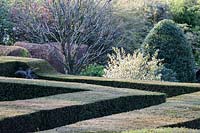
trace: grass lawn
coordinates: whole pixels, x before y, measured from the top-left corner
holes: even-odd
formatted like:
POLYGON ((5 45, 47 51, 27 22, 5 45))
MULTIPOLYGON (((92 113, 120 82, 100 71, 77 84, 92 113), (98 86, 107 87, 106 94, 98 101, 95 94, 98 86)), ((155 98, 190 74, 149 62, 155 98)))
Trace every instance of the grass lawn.
POLYGON ((40 130, 45 130, 54 128, 77 122, 83 120, 100 117, 123 112, 129 111, 146 107, 153 105, 159 104, 165 102, 165 94, 144 91, 131 89, 119 88, 107 87, 103 86, 91 85, 80 83, 68 83, 51 81, 41 80, 28 80, 24 79, 10 78, 0 77, 0 85, 1 91, 9 89, 10 87, 1 86, 1 83, 10 84, 16 89, 11 89, 9 93, 16 92, 25 95, 29 94, 29 86, 36 87, 33 89, 40 90, 46 89, 51 93, 54 88, 54 93, 52 93, 48 96, 38 97, 37 95, 31 99, 27 98, 20 100, 8 100, 0 101, 0 132, 6 132, 10 131, 21 132, 30 132, 40 130), (65 91, 67 92, 57 93, 56 90, 59 91, 59 89, 67 90, 65 91), (21 84, 23 84, 22 88, 15 88, 21 84), (22 89, 27 90, 22 93, 21 92, 22 89), (72 90, 70 93, 66 91, 68 90, 72 90))
MULTIPOLYGON (((84 121, 58 128, 57 128, 53 130, 49 130, 49 132, 59 132, 57 133, 66 132, 102 132, 100 131, 115 132, 128 131, 135 133, 146 132, 150 131, 148 132, 152 131, 147 129, 150 129, 167 127, 183 127, 200 129, 200 92, 195 92, 197 93, 187 94, 170 98, 167 99, 167 102, 159 105, 153 106, 143 109, 127 112, 113 115, 84 121), (136 130, 138 131, 129 131, 131 130, 136 130), (142 129, 146 129, 147 130, 141 130, 142 129)), ((177 129, 179 130, 169 128, 169 129, 162 130, 162 129, 157 130, 153 130, 152 132, 161 133, 165 131, 170 133, 175 132, 189 131, 191 130, 183 129, 177 129)), ((128 133, 130 132, 122 132, 124 133, 128 133)))
POLYGON ((0 132, 23 132, 43 131, 46 132, 85 132, 115 132, 128 131, 132 132, 162 132, 163 130, 169 132, 173 130, 180 132, 185 131, 194 131, 189 129, 177 128, 173 129, 169 128, 165 129, 153 129, 160 127, 183 127, 200 129, 200 85, 195 83, 174 83, 168 82, 124 80, 114 79, 107 79, 103 78, 65 75, 56 72, 45 60, 14 57, 0 57, 0 76, 5 76, 0 78, 0 132), (42 79, 32 80, 14 78, 14 74, 20 67, 27 68, 39 68, 35 73, 42 79))

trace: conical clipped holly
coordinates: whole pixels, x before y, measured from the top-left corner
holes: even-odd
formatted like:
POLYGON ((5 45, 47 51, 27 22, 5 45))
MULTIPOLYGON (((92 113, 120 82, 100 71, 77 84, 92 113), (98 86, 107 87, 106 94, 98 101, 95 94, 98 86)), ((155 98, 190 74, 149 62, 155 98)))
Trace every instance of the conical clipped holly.
POLYGON ((191 45, 188 43, 186 38, 183 32, 174 21, 170 20, 162 20, 153 28, 147 36, 143 43, 142 48, 143 52, 152 55, 156 50, 160 50, 159 51, 157 59, 163 59, 164 66, 168 69, 174 70, 172 71, 176 73, 176 79, 180 82, 191 82, 195 81, 195 74, 194 70, 195 62, 193 56, 191 45))

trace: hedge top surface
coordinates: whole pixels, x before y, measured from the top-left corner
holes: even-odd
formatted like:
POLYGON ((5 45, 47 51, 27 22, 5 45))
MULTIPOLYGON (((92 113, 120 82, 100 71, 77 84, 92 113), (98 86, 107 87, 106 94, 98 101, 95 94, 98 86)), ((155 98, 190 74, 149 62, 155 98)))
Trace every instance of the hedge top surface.
MULTIPOLYGON (((165 97, 165 94, 145 91, 132 89, 122 88, 118 88, 103 86, 86 84, 82 83, 78 83, 62 82, 54 81, 25 79, 14 78, 0 77, 0 91, 0 93, 5 86, 1 86, 4 83, 14 85, 18 85, 20 84, 24 86, 21 86, 25 88, 22 88, 26 90, 30 89, 26 86, 28 85, 37 86, 43 86, 48 87, 54 88, 52 87, 58 88, 62 88, 76 90, 80 90, 76 92, 62 94, 49 96, 47 97, 38 98, 23 100, 26 101, 31 101, 35 99, 39 101, 43 99, 58 99, 66 101, 76 101, 76 102, 84 104, 98 101, 103 100, 107 100, 120 97, 135 96, 137 97, 142 96, 161 96, 165 97)), ((16 101, 9 101, 11 102, 6 102, 7 103, 11 103, 16 101)), ((3 102, 0 101, 0 105, 5 102, 3 102)))
MULTIPOLYGON (((50 130, 50 132, 55 133, 62 131, 67 133, 75 132, 73 131, 81 132, 85 130, 85 133, 88 132, 87 133, 91 131, 95 132, 102 131, 110 131, 117 132, 129 130, 147 129, 168 127, 182 127, 200 129, 200 123, 199 125, 200 117, 200 92, 194 92, 196 93, 187 94, 170 98, 168 98, 166 103, 161 104, 154 106, 148 107, 143 109, 137 110, 132 111, 119 114, 115 114, 113 115, 100 118, 83 121, 62 127, 56 128, 52 130, 50 130), (180 126, 175 126, 178 125, 180 126)), ((170 133, 176 133, 177 130, 169 132, 170 133)), ((160 133, 155 130, 156 131, 151 133, 160 133)), ((144 133, 149 133, 145 130, 141 130, 146 132, 144 133)), ((137 132, 140 133, 140 130, 137 132)), ((163 131, 163 133, 167 133, 165 132, 163 131)), ((169 130, 164 130, 167 131, 169 130)))
POLYGON ((13 57, 0 57, 0 76, 13 76, 6 74, 11 71, 9 70, 13 68, 12 74, 16 71, 17 66, 23 66, 34 67, 34 68, 39 66, 39 71, 38 69, 35 73, 40 77, 38 78, 44 79, 51 80, 69 82, 75 82, 93 84, 107 86, 125 88, 129 88, 142 90, 159 92, 168 94, 166 95, 169 96, 173 96, 200 91, 200 84, 194 83, 177 83, 169 82, 149 81, 142 81, 132 80, 116 79, 112 79, 97 77, 76 76, 70 75, 61 74, 55 71, 46 61, 38 59, 13 57), (4 68, 8 68, 9 65, 10 69, 4 70, 4 68), (5 71, 6 71, 5 75, 4 74, 5 71))
POLYGON ((168 97, 176 96, 179 95, 189 93, 200 91, 200 84, 196 83, 180 83, 168 82, 150 81, 143 81, 133 80, 115 79, 111 79, 96 77, 95 77, 75 76, 71 75, 51 74, 43 74, 39 76, 43 79, 45 79, 59 81, 72 82, 76 82, 92 84, 107 86, 122 88, 138 89, 141 90, 157 92, 165 93, 167 96, 168 97))
POLYGON ((11 67, 15 68, 19 66, 19 67, 23 67, 38 68, 36 71, 36 73, 40 74, 45 73, 51 73, 53 74, 58 72, 49 64, 49 63, 42 59, 32 58, 19 57, 9 56, 0 56, 0 64, 7 63, 13 63, 13 65, 11 67), (16 63, 21 63, 20 65, 16 63))
POLYGON ((36 70, 36 74, 38 74, 42 76, 48 77, 54 77, 62 79, 81 79, 86 80, 103 81, 112 81, 121 82, 134 83, 147 84, 151 84, 167 86, 181 86, 196 87, 200 87, 200 84, 196 83, 187 83, 169 82, 151 81, 132 80, 117 79, 113 79, 98 77, 80 76, 69 75, 61 74, 55 71, 53 67, 52 67, 45 61, 41 59, 31 58, 16 57, 6 56, 0 56, 0 63, 4 63, 15 62, 28 63, 26 64, 30 66, 28 67, 40 66, 37 64, 41 63, 42 64, 40 68, 41 72, 42 70, 46 70, 45 71, 41 73, 37 71, 36 70))
POLYGON ((191 46, 188 42, 182 30, 178 27, 176 23, 171 20, 166 20, 161 21, 157 24, 155 26, 149 33, 143 43, 142 48, 143 52, 150 55, 154 54, 156 50, 160 50, 158 52, 158 59, 163 59, 163 63, 165 67, 172 70, 177 74, 176 79, 180 82, 194 82, 195 80, 195 74, 194 69, 195 63, 192 51, 192 47, 191 46))
MULTIPOLYGON (((88 88, 90 87, 88 86, 86 86, 83 84, 72 83, 62 82, 51 81, 45 80, 34 80, 30 79, 16 78, 0 77, 0 86, 2 83, 11 84, 19 85, 20 84, 25 86, 27 85, 38 86, 53 87, 66 88, 66 89, 68 88, 73 89, 89 90, 88 88)), ((91 87, 95 88, 94 87, 94 86, 89 86, 91 87)))
MULTIPOLYGON (((42 130, 46 129, 54 128, 58 126, 62 126, 79 121, 96 117, 101 117, 107 115, 129 111, 146 107, 159 104, 165 102, 165 94, 149 92, 131 89, 121 88, 115 89, 117 88, 102 86, 85 84, 81 83, 72 83, 51 81, 41 80, 32 80, 12 78, 0 77, 0 95, 7 85, 8 87, 8 92, 20 90, 14 86, 18 86, 22 83, 24 90, 22 91, 30 89, 26 86, 31 84, 34 85, 46 86, 47 85, 53 87, 61 86, 67 89, 76 89, 89 90, 87 91, 82 91, 46 96, 38 98, 27 99, 23 100, 7 101, 0 101, 0 131, 11 131, 16 130, 21 132, 25 130, 28 132, 32 132, 38 129, 42 130), (14 87, 14 90, 9 89, 14 87), (8 85, 11 84, 11 86, 8 85)), ((22 94, 19 92, 20 96, 22 94)))
POLYGON ((21 84, 25 86, 28 85, 46 86, 54 87, 58 87, 74 89, 78 89, 88 91, 95 91, 99 92, 102 91, 107 91, 108 93, 112 93, 119 92, 119 94, 137 95, 163 95, 165 94, 155 92, 151 92, 139 90, 134 89, 120 88, 108 87, 97 85, 93 85, 81 83, 63 82, 54 81, 44 80, 28 79, 16 78, 0 77, 0 86, 1 84, 1 83, 14 84, 21 84))
POLYGON ((36 70, 36 74, 46 77, 51 77, 61 79, 76 79, 85 80, 102 81, 111 81, 120 82, 131 83, 148 84, 152 84, 166 86, 177 86, 194 87, 200 87, 200 84, 196 83, 187 83, 169 82, 151 81, 132 80, 120 79, 115 79, 99 77, 80 76, 70 75, 61 74, 56 71, 45 61, 41 59, 31 58, 18 57, 6 56, 0 56, 0 64, 3 63, 19 62, 20 63, 28 63, 26 64, 30 66, 28 67, 33 67, 35 64, 36 66, 40 63, 42 63, 42 66, 40 67, 41 71, 43 69, 45 69, 49 71, 53 73, 50 73, 45 71, 41 73, 37 71, 36 70))
POLYGON ((45 74, 40 76, 44 77, 55 78, 62 80, 66 79, 67 82, 67 79, 72 79, 72 80, 74 79, 90 81, 103 81, 101 82, 105 81, 112 82, 131 83, 144 84, 149 85, 153 85, 166 86, 170 86, 168 87, 172 86, 187 87, 199 87, 200 89, 200 84, 198 83, 183 83, 175 82, 153 81, 137 80, 120 79, 108 78, 98 77, 84 76, 68 75, 61 74, 57 73, 58 74, 54 73, 56 74, 45 74))
MULTIPOLYGON (((200 87, 200 84, 194 83, 185 83, 169 82, 151 81, 132 80, 117 79, 113 79, 98 77, 80 76, 69 75, 61 74, 57 72, 45 61, 41 59, 32 58, 14 57, 4 56, 0 56, 0 63, 4 63, 15 62, 27 63, 30 67, 33 67, 34 63, 41 63, 45 64, 39 69, 47 69, 53 72, 54 73, 49 73, 43 72, 41 76, 47 76, 59 78, 70 79, 82 79, 86 80, 109 81, 114 81, 132 83, 150 84, 162 85, 166 86, 185 86, 196 87, 200 87)), ((35 71, 37 72, 35 73, 40 75, 42 73, 36 73, 39 71, 35 71)))

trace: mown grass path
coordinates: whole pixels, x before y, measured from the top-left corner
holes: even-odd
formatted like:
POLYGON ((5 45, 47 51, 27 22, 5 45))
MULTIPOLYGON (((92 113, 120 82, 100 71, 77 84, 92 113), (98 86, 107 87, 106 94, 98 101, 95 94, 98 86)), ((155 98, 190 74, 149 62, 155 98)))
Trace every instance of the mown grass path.
POLYGON ((149 129, 161 127, 184 127, 191 128, 200 129, 200 92, 195 92, 197 93, 187 94, 170 98, 167 99, 167 102, 159 105, 153 106, 143 109, 132 111, 126 113, 122 113, 95 119, 88 120, 69 125, 47 131, 45 132, 55 132, 59 133, 64 132, 68 133, 73 132, 90 132, 95 131, 93 132, 102 131, 114 131, 116 132, 128 130, 145 129, 149 129))
POLYGON ((27 132, 48 130, 48 132, 54 131, 53 132, 98 131, 106 130, 109 131, 117 131, 133 129, 152 128, 167 126, 176 127, 182 127, 195 128, 199 129, 200 109, 200 84, 188 83, 177 83, 149 81, 138 81, 100 78, 92 77, 84 77, 60 74, 55 71, 48 63, 43 60, 35 59, 12 57, 0 57, 0 75, 5 76, 14 77, 13 73, 20 67, 27 68, 37 68, 39 69, 35 72, 40 79, 41 80, 31 80, 8 78, 4 77, 0 78, 0 91, 4 93, 8 91, 10 93, 19 91, 21 95, 32 94, 29 92, 35 92, 37 90, 41 90, 42 95, 37 95, 38 93, 19 99, 19 96, 12 99, 4 99, 5 95, 0 102, 0 131, 4 132, 10 131, 14 132, 23 131, 27 132), (164 103, 167 94, 167 103, 164 103), (63 91, 56 92, 60 89, 63 91), (7 83, 7 87, 3 86, 7 83), (16 89, 8 89, 10 88, 18 88, 16 89), (43 95, 49 92, 48 95, 43 95))
POLYGON ((34 94, 31 98, 25 99, 17 100, 18 97, 7 99, 4 101, 0 101, 0 132, 30 132, 37 131, 46 130, 70 124, 80 121, 95 118, 101 117, 128 111, 144 108, 150 106, 159 104, 165 102, 166 95, 164 94, 131 89, 119 88, 107 87, 103 86, 91 85, 80 83, 70 83, 53 81, 41 80, 29 80, 16 78, 12 78, 0 77, 0 92, 5 92, 4 89, 10 94, 14 93, 23 95, 30 95, 29 90, 33 91, 38 90, 42 91, 44 89, 49 94, 48 96, 44 95, 44 96, 34 94), (59 89, 65 90, 64 92, 60 92, 59 89), (70 89, 70 92, 66 91, 70 89), (59 93, 56 92, 58 89, 59 93), (53 91, 55 93, 50 93, 53 91), (6 86, 2 86, 6 84, 6 86))

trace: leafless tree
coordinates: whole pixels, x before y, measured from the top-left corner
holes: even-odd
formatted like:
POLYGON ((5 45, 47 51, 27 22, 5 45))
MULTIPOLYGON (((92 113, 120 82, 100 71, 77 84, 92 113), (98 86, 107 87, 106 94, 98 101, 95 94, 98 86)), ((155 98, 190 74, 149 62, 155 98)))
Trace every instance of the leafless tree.
POLYGON ((106 55, 110 51, 113 44, 121 42, 121 34, 119 21, 114 18, 112 7, 111 0, 22 0, 22 2, 16 2, 12 10, 12 14, 13 20, 16 25, 16 33, 22 37, 19 39, 37 43, 58 42, 61 46, 62 51, 66 61, 62 63, 64 64, 69 74, 76 74, 80 72, 82 68, 88 65, 98 61, 105 60, 106 55), (80 49, 82 45, 87 45, 87 50, 80 59, 77 59, 78 49, 80 49))

